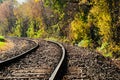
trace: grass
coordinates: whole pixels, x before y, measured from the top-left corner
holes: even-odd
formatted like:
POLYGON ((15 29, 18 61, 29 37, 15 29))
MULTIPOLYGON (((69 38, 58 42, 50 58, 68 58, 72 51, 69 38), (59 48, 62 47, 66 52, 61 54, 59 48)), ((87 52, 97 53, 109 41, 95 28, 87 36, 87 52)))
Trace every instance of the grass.
POLYGON ((50 38, 45 38, 45 40, 47 40, 58 41, 58 39, 53 37, 48 37, 50 38))
POLYGON ((7 40, 4 36, 0 36, 0 52, 3 51, 3 52, 11 49, 12 48, 14 48, 14 43, 9 40, 10 39, 7 40))
POLYGON ((2 49, 5 45, 6 44, 4 36, 0 36, 0 49, 2 49))
POLYGON ((0 36, 0 42, 4 42, 5 41, 5 37, 4 36, 0 36))
POLYGON ((0 50, 4 45, 5 47, 5 42, 0 42, 0 50))
POLYGON ((77 44, 79 45, 77 46, 82 47, 88 47, 90 44, 90 40, 83 40, 77 44))

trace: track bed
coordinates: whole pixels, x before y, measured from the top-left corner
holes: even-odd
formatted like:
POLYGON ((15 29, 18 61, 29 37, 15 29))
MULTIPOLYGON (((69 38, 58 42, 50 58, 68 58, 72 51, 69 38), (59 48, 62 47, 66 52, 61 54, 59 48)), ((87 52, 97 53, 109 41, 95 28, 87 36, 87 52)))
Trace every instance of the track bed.
MULTIPOLYGON (((57 76, 56 73, 54 73, 57 68, 56 68, 60 62, 63 55, 62 53, 65 52, 65 51, 62 51, 63 48, 59 45, 53 42, 36 39, 38 40, 33 40, 40 46, 37 46, 37 48, 29 52, 25 55, 20 57, 21 58, 17 58, 8 64, 4 65, 5 66, 0 66, 0 80, 120 80, 120 70, 114 63, 111 59, 103 57, 102 55, 96 52, 88 50, 88 49, 64 44, 65 49, 66 48, 66 56, 64 56, 64 60, 62 61, 62 65, 57 72, 57 76), (54 76, 51 75, 55 75, 55 79, 54 76)), ((29 45, 28 43, 27 45, 29 45)))
POLYGON ((2 62, 5 62, 5 61, 9 60, 17 56, 19 56, 19 55, 23 54, 33 49, 34 48, 38 45, 34 41, 31 40, 27 40, 27 39, 21 39, 21 38, 13 38, 13 37, 6 38, 7 41, 13 45, 8 45, 7 47, 11 47, 11 48, 5 51, 2 51, 0 52, 0 65, 2 62), (12 47, 11 47, 12 46, 12 47))
POLYGON ((0 71, 0 79, 4 79, 7 80, 5 79, 14 80, 12 79, 19 80, 29 80, 27 79, 33 80, 31 79, 35 80, 33 79, 38 80, 48 80, 54 70, 58 64, 61 57, 61 50, 59 46, 53 43, 41 40, 36 40, 37 43, 38 41, 39 47, 37 49, 32 52, 30 52, 30 53, 26 55, 21 57, 21 58, 16 61, 15 62, 3 67, 0 71))
POLYGON ((67 56, 66 68, 67 72, 64 75, 63 79, 61 80, 120 80, 120 69, 115 65, 111 59, 103 57, 102 55, 96 52, 88 50, 89 49, 83 48, 82 48, 74 46, 68 45, 64 45, 67 51, 66 50, 67 56))

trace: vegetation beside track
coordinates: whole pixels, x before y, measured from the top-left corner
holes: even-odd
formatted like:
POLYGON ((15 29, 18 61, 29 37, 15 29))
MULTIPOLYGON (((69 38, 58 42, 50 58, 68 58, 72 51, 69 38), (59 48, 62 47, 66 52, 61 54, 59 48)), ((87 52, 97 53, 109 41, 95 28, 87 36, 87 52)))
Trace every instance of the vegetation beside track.
POLYGON ((66 43, 66 42, 75 45, 82 47, 87 47, 87 48, 96 50, 103 54, 104 56, 113 58, 118 59, 120 58, 120 13, 120 0, 44 0, 46 1, 40 0, 22 0, 25 1, 24 4, 17 2, 19 0, 0 0, 0 35, 13 36, 21 37, 40 38, 47 38, 56 40, 60 40, 66 43))
POLYGON ((5 40, 4 36, 0 36, 0 50, 4 45, 5 47, 5 40))

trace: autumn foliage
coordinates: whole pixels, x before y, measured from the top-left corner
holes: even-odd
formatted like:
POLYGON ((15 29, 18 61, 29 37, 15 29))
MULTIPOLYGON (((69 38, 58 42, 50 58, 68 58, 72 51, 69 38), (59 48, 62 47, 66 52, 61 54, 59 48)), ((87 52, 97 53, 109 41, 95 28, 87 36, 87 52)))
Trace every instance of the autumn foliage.
POLYGON ((120 13, 120 5, 120 1, 118 0, 26 0, 26 2, 22 4, 20 4, 15 0, 1 0, 0 7, 0 35, 13 36, 24 37, 45 38, 51 38, 51 37, 59 40, 77 45, 81 47, 89 47, 90 49, 94 49, 100 52, 104 55, 108 57, 112 57, 116 58, 120 57, 120 13))

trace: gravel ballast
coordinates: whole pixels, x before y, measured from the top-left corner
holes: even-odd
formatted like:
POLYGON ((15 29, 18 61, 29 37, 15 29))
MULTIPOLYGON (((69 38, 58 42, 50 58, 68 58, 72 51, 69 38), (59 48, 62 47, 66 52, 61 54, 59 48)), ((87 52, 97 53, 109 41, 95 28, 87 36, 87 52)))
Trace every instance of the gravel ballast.
MULTIPOLYGON (((10 42, 11 44, 12 42, 13 47, 10 49, 5 50, 7 51, 0 52, 0 62, 4 61, 11 58, 21 54, 29 50, 35 46, 36 46, 36 43, 35 42, 24 39, 18 38, 9 37, 9 39, 7 36, 6 40, 10 42)), ((12 45, 8 45, 8 47, 10 46, 12 45)))
MULTIPOLYGON (((91 51, 85 48, 82 48, 75 46, 64 44, 63 44, 66 49, 66 54, 64 66, 64 67, 61 68, 61 70, 64 71, 59 74, 62 78, 63 76, 62 80, 120 80, 120 68, 116 66, 112 60, 108 58, 103 57, 102 55, 97 52, 91 51)), ((0 69, 0 79, 11 80, 15 79, 16 80, 48 80, 50 76, 56 67, 61 57, 61 48, 55 44, 50 42, 44 41, 46 40, 36 39, 38 40, 33 40, 37 42, 38 42, 39 46, 37 49, 22 57, 15 62, 3 67, 4 68, 0 69)), ((57 80, 60 80, 60 77, 57 77, 57 80)), ((15 52, 17 50, 19 50, 15 48, 15 52)), ((27 44, 28 46, 28 43, 27 44)))
POLYGON ((68 45, 64 45, 67 51, 67 71, 64 76, 63 79, 64 80, 120 80, 120 69, 114 64, 112 60, 104 57, 100 54, 96 52, 88 50, 89 49, 83 48, 82 48, 74 46, 68 45))
POLYGON ((61 52, 59 46, 58 46, 55 44, 42 40, 36 40, 37 43, 38 41, 39 46, 36 50, 19 59, 17 59, 19 60, 11 64, 6 66, 1 70, 0 71, 0 79, 5 79, 14 80, 12 79, 18 80, 22 80, 20 79, 24 80, 28 79, 33 80, 48 80, 50 76, 54 70, 57 65, 59 61, 61 56, 61 52))

